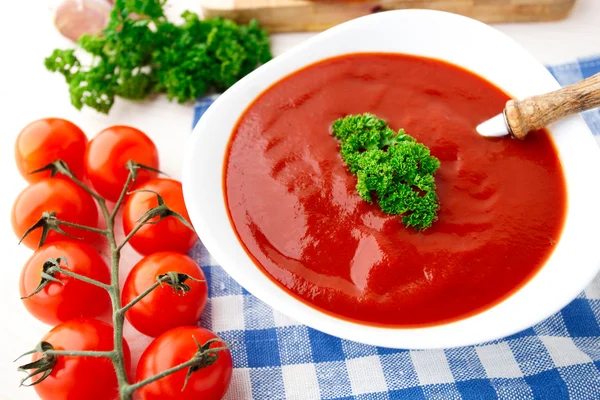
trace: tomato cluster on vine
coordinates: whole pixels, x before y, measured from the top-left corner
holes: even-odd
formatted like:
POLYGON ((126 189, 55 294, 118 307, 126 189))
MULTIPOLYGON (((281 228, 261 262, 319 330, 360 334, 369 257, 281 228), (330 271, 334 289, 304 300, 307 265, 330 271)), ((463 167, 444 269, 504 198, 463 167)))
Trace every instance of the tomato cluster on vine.
POLYGON ((130 399, 134 390, 144 399, 220 399, 227 390, 232 375, 232 358, 227 346, 217 335, 196 325, 207 303, 208 289, 204 274, 196 262, 186 255, 197 240, 184 203, 181 182, 161 177, 157 148, 150 138, 140 130, 127 126, 112 126, 100 132, 90 142, 79 127, 64 119, 48 118, 33 122, 22 130, 16 142, 15 157, 19 171, 30 184, 15 200, 11 216, 14 232, 22 243, 35 251, 22 270, 19 288, 23 303, 32 316, 45 323, 55 326, 40 342, 33 352, 33 361, 19 368, 30 372, 21 384, 33 385, 41 398, 130 399), (124 317, 141 333, 156 338, 141 355, 133 383, 129 383, 131 359, 128 346, 122 335, 124 317), (144 257, 130 271, 120 292, 118 278, 119 253, 126 242, 144 257), (125 236, 121 244, 115 239, 114 228, 119 219, 125 236), (111 256, 109 263, 101 253, 111 256), (103 322, 109 315, 111 323, 103 322))

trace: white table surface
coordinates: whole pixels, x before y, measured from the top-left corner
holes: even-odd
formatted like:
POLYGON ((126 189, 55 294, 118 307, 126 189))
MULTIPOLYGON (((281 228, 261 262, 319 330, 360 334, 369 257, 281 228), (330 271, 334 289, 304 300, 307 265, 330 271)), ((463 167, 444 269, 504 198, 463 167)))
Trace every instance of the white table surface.
MULTIPOLYGON (((191 128, 193 106, 170 103, 162 97, 150 102, 138 103, 117 101, 109 117, 86 109, 80 113, 70 105, 67 89, 62 77, 45 71, 42 60, 54 49, 71 45, 55 31, 52 24, 52 6, 57 2, 53 0, 18 0, 6 2, 0 16, 0 135, 3 143, 0 147, 0 164, 5 185, 0 196, 0 246, 3 261, 0 266, 2 273, 0 281, 1 320, 0 339, 0 399, 16 399, 25 400, 38 398, 32 389, 18 388, 20 376, 12 360, 22 353, 31 349, 50 328, 36 320, 27 313, 19 300, 18 283, 21 268, 32 252, 23 246, 18 247, 10 223, 10 210, 15 197, 26 185, 14 166, 13 149, 16 136, 24 126, 35 119, 52 116, 65 118, 77 124, 91 137, 104 128, 116 124, 128 124, 143 130, 155 141, 160 153, 161 169, 173 177, 179 178, 182 157, 191 128)), ((600 0, 579 0, 569 19, 550 23, 503 24, 495 26, 519 42, 543 63, 548 64, 567 62, 577 58, 600 54, 600 0)), ((272 35, 272 46, 275 56, 312 36, 310 33, 272 35)), ((169 0, 169 15, 177 15, 185 9, 198 10, 198 0, 169 0)), ((147 341, 128 329, 126 333, 132 347, 142 347, 147 341)), ((125 254, 124 264, 132 264, 139 257, 130 251, 125 254)))

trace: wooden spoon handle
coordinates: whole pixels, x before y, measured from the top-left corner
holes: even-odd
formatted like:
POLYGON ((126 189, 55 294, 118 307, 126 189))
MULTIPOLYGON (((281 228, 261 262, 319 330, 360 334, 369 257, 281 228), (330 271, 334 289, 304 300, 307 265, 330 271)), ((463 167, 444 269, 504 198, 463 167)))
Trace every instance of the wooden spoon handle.
POLYGON ((549 124, 561 118, 600 106, 600 73, 574 84, 553 92, 528 98, 521 101, 511 100, 507 102, 504 112, 507 124, 515 138, 523 139, 531 131, 543 128, 549 124))

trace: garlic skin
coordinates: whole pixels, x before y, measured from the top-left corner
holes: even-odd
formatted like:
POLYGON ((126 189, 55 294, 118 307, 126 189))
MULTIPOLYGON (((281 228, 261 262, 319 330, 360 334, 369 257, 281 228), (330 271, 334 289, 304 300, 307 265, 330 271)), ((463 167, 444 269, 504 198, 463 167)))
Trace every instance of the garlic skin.
POLYGON ((107 24, 112 7, 113 0, 63 0, 55 10, 54 23, 58 31, 64 36, 73 41, 77 41, 82 34, 89 34, 96 35, 100 34, 107 24))

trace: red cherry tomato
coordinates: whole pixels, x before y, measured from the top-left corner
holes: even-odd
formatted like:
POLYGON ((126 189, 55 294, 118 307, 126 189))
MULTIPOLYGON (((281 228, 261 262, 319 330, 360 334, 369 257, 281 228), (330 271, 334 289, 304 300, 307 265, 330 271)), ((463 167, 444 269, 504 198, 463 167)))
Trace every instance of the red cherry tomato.
POLYGON ((74 124, 66 120, 57 118, 46 118, 32 122, 20 132, 15 145, 15 153, 16 163, 20 173, 28 182, 33 183, 50 176, 49 171, 32 174, 29 173, 43 167, 59 159, 67 163, 68 167, 76 176, 81 178, 83 174, 83 162, 87 139, 83 131, 74 124))
MULTIPOLYGON (((189 286, 190 290, 184 293, 180 291, 175 291, 173 286, 166 283, 158 287, 127 311, 126 316, 134 328, 146 335, 155 337, 172 328, 188 325, 195 325, 203 312, 207 299, 207 282, 198 282, 188 279, 183 283, 189 286)), ((198 280, 205 281, 205 277, 199 266, 188 256, 173 252, 159 252, 145 257, 133 267, 124 284, 122 295, 122 304, 125 305, 129 303, 136 297, 157 282, 156 278, 169 272, 175 272, 187 275, 198 280)))
MULTIPOLYGON (((138 392, 142 400, 169 400, 173 399, 182 400, 219 400, 225 395, 231 379, 232 371, 232 359, 229 349, 211 353, 219 357, 213 363, 192 373, 183 390, 188 369, 184 369, 141 388, 138 392)), ((142 355, 137 368, 137 381, 141 381, 161 372, 190 360, 199 351, 195 341, 202 345, 211 339, 218 338, 215 334, 203 328, 194 326, 175 328, 164 333, 152 342, 142 355)), ((210 348, 224 347, 224 343, 218 342, 210 343, 210 348)))
MULTIPOLYGON (((106 129, 97 134, 88 144, 85 154, 85 174, 98 194, 113 202, 117 200, 128 177, 129 171, 126 167, 127 162, 131 160, 139 164, 158 169, 159 165, 158 153, 156 147, 149 137, 139 130, 128 126, 114 126, 106 129)), ((148 180, 157 176, 155 172, 139 169, 136 181, 136 185, 148 180)))
MULTIPOLYGON (((12 227, 19 240, 25 232, 39 220, 44 212, 55 211, 57 219, 88 226, 97 227, 98 221, 98 213, 96 205, 92 197, 81 188, 70 181, 60 179, 44 178, 26 188, 17 198, 14 203, 11 215, 12 227)), ((96 240, 98 235, 72 227, 60 226, 64 231, 75 237, 91 240, 96 240)), ((31 249, 36 249, 40 240, 42 229, 37 229, 28 235, 22 242, 31 249)), ((61 240, 65 240, 65 236, 51 230, 47 237, 46 243, 61 240)))
MULTIPOLYGON (((63 284, 51 281, 39 292, 23 300, 24 305, 33 316, 45 323, 55 325, 70 320, 83 317, 96 317, 110 309, 110 299, 107 292, 103 289, 57 272, 54 277, 60 280, 63 284)), ((96 280, 106 284, 110 284, 110 274, 107 264, 93 248, 84 243, 65 241, 60 241, 45 245, 37 250, 23 268, 20 280, 20 294, 23 298, 33 293, 40 284, 41 280, 41 273, 47 260, 61 258, 67 260, 60 263, 61 268, 96 280)))
MULTIPOLYGON (((115 371, 111 360, 107 358, 58 356, 57 362, 48 377, 33 387, 42 400, 111 400, 117 397, 118 385, 115 371)), ((52 329, 42 340, 51 344, 55 350, 88 351, 109 351, 113 349, 113 327, 105 323, 94 319, 76 319, 61 324, 52 329)), ((131 360, 129 348, 125 340, 123 340, 123 346, 126 369, 129 369, 131 360)), ((42 356, 36 352, 33 356, 33 361, 38 360, 42 356)), ((41 375, 35 375, 32 380, 38 379, 41 375)))
MULTIPOLYGON (((142 255, 146 255, 160 251, 171 251, 186 253, 193 247, 197 239, 196 233, 177 219, 173 217, 168 217, 157 223, 144 225, 132 238, 129 242, 134 249, 142 255)), ((147 182, 136 189, 143 190, 149 190, 160 194, 169 208, 182 216, 189 222, 189 217, 184 202, 181 183, 174 180, 158 178, 147 182)), ((137 224, 138 219, 147 211, 158 205, 156 194, 149 192, 138 192, 130 195, 124 204, 123 213, 123 227, 126 235, 130 233, 137 224)))

